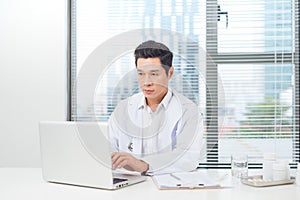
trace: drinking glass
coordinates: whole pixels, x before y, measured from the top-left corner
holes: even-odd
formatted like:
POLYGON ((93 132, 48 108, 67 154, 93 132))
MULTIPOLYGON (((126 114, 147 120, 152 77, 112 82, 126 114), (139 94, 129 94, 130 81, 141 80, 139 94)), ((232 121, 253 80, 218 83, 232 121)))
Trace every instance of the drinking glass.
POLYGON ((234 154, 232 155, 231 156, 231 172, 233 177, 240 178, 247 178, 248 174, 248 156, 244 154, 234 154))

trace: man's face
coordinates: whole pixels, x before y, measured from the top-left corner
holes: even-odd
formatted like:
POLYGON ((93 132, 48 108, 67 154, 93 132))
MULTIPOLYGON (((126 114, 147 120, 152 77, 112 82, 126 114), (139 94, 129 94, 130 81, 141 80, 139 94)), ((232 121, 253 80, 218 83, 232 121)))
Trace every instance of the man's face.
POLYGON ((163 98, 167 92, 168 90, 168 82, 172 76, 173 74, 173 67, 170 68, 168 75, 166 73, 165 69, 163 68, 159 58, 158 57, 156 58, 138 58, 137 63, 137 74, 138 80, 140 87, 144 94, 147 99, 148 103, 150 101, 153 103, 160 103, 163 98))

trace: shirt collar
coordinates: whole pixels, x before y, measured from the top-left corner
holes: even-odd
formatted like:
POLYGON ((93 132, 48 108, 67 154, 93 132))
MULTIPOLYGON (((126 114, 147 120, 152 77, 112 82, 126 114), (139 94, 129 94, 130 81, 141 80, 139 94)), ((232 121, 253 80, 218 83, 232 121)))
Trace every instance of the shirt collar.
POLYGON ((163 99, 160 104, 166 109, 169 104, 170 101, 173 95, 172 90, 171 88, 168 88, 168 91, 166 95, 163 99))
POLYGON ((146 107, 146 102, 144 94, 143 96, 142 94, 138 105, 138 109, 142 109, 146 107))
MULTIPOLYGON (((160 105, 164 106, 165 110, 166 109, 173 95, 172 89, 170 88, 168 88, 168 92, 167 93, 161 102, 160 105)), ((144 95, 142 95, 142 97, 139 102, 138 107, 138 109, 141 109, 146 108, 147 104, 146 105, 146 100, 144 95)))

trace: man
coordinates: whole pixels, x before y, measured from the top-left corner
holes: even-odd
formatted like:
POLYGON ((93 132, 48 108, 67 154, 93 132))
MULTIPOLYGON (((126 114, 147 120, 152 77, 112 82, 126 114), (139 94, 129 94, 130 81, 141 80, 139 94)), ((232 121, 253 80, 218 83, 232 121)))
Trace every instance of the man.
POLYGON ((134 95, 120 102, 112 114, 109 120, 109 132, 113 150, 112 157, 112 165, 113 169, 124 168, 131 171, 135 171, 150 175, 186 171, 190 171, 196 168, 199 162, 202 136, 203 132, 202 127, 202 118, 198 111, 198 107, 192 101, 167 86, 174 73, 174 68, 172 65, 173 54, 165 45, 154 41, 146 41, 138 46, 134 53, 137 72, 138 82, 142 92, 134 95))

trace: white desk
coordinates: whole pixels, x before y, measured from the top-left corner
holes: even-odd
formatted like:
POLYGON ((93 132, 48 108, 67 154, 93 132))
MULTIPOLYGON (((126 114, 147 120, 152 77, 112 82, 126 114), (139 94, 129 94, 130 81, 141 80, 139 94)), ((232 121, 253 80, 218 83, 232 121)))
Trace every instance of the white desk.
POLYGON ((159 200, 157 199, 186 200, 202 200, 206 199, 213 200, 223 199, 234 200, 265 200, 269 199, 276 200, 295 200, 300 199, 300 186, 292 185, 285 185, 272 187, 256 188, 241 184, 236 184, 233 188, 219 189, 186 190, 158 190, 153 183, 151 178, 144 182, 114 191, 110 191, 97 189, 57 184, 45 182, 42 178, 41 169, 37 168, 0 168, 0 200, 21 200, 19 199, 42 200, 46 199, 53 200, 65 200, 70 199, 75 200, 79 199, 98 200, 126 199, 131 200, 159 200))

